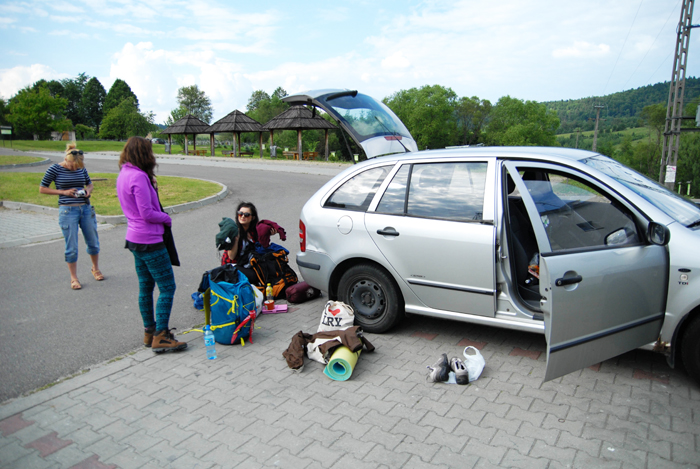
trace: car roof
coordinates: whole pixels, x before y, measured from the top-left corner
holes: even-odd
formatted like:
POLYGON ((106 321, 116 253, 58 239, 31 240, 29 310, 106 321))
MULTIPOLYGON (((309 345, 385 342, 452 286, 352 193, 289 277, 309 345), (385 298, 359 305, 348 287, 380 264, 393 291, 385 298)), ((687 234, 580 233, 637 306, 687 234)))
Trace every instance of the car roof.
POLYGON ((599 156, 599 153, 584 150, 561 147, 537 147, 533 146, 515 147, 504 146, 492 147, 481 146, 477 147, 466 146, 453 148, 436 150, 425 150, 413 153, 405 153, 382 156, 370 159, 373 161, 381 160, 386 161, 394 159, 415 158, 431 158, 468 157, 489 157, 512 158, 519 159, 537 157, 555 160, 559 158, 567 160, 577 161, 594 156, 599 156))

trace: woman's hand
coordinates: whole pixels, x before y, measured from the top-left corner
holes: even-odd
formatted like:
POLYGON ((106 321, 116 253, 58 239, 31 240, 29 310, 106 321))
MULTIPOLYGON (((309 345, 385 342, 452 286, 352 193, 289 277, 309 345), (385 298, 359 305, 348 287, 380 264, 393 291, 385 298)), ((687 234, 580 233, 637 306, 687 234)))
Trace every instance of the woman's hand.
POLYGON ((278 231, 273 227, 271 227, 270 230, 270 236, 272 236, 278 233, 278 231))
POLYGON ((72 197, 77 198, 76 194, 77 190, 76 188, 72 188, 63 191, 63 195, 72 197))

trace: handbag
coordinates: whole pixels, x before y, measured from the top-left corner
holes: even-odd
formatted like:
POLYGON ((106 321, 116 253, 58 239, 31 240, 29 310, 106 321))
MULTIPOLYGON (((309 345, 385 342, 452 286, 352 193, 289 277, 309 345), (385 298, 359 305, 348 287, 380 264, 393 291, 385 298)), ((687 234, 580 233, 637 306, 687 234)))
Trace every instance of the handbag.
MULTIPOLYGON (((167 250, 172 266, 180 266, 179 258, 174 241, 171 226, 164 225, 163 242, 167 250)), ((162 212, 165 212, 159 198, 159 195, 157 189, 156 191, 158 202, 162 212)))

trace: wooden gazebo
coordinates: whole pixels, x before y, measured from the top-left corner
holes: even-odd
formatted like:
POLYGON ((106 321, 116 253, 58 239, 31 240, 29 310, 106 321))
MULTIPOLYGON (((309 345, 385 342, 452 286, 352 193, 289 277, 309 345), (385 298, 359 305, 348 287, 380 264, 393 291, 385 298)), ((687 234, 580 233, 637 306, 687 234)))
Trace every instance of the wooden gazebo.
POLYGON ((329 156, 328 137, 328 133, 329 129, 337 129, 337 126, 329 122, 316 113, 316 109, 310 110, 302 105, 294 105, 285 111, 272 119, 262 126, 262 130, 270 131, 270 144, 272 146, 274 137, 273 134, 274 130, 297 130, 298 134, 297 141, 297 150, 300 162, 303 158, 302 143, 302 130, 325 130, 325 160, 327 161, 329 156))
POLYGON ((199 134, 209 133, 209 125, 192 115, 188 114, 174 123, 160 133, 164 134, 168 134, 169 153, 172 154, 172 134, 183 134, 185 139, 184 151, 187 156, 188 153, 188 134, 193 134, 193 139, 194 145, 193 149, 196 154, 196 135, 199 134))
POLYGON ((246 132, 257 132, 259 137, 260 158, 263 158, 262 139, 263 128, 261 124, 238 110, 235 110, 210 126, 207 131, 210 135, 211 155, 214 156, 214 134, 221 132, 232 132, 234 137, 233 148, 233 156, 240 156, 240 134, 246 132))

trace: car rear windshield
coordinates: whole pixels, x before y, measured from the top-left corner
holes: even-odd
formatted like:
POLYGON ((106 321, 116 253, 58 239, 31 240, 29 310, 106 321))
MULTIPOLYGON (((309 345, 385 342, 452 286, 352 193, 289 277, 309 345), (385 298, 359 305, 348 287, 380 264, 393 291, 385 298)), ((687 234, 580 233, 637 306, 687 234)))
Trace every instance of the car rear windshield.
POLYGON ((362 140, 372 137, 385 135, 410 137, 410 133, 401 121, 391 112, 387 112, 388 108, 383 104, 368 96, 358 93, 354 97, 349 94, 334 98, 331 96, 323 100, 330 107, 360 136, 362 140))
POLYGON ((700 219, 700 208, 689 200, 674 193, 664 186, 656 182, 626 166, 610 158, 601 155, 597 155, 580 161, 595 168, 624 185, 680 223, 686 226, 695 225, 700 219))

